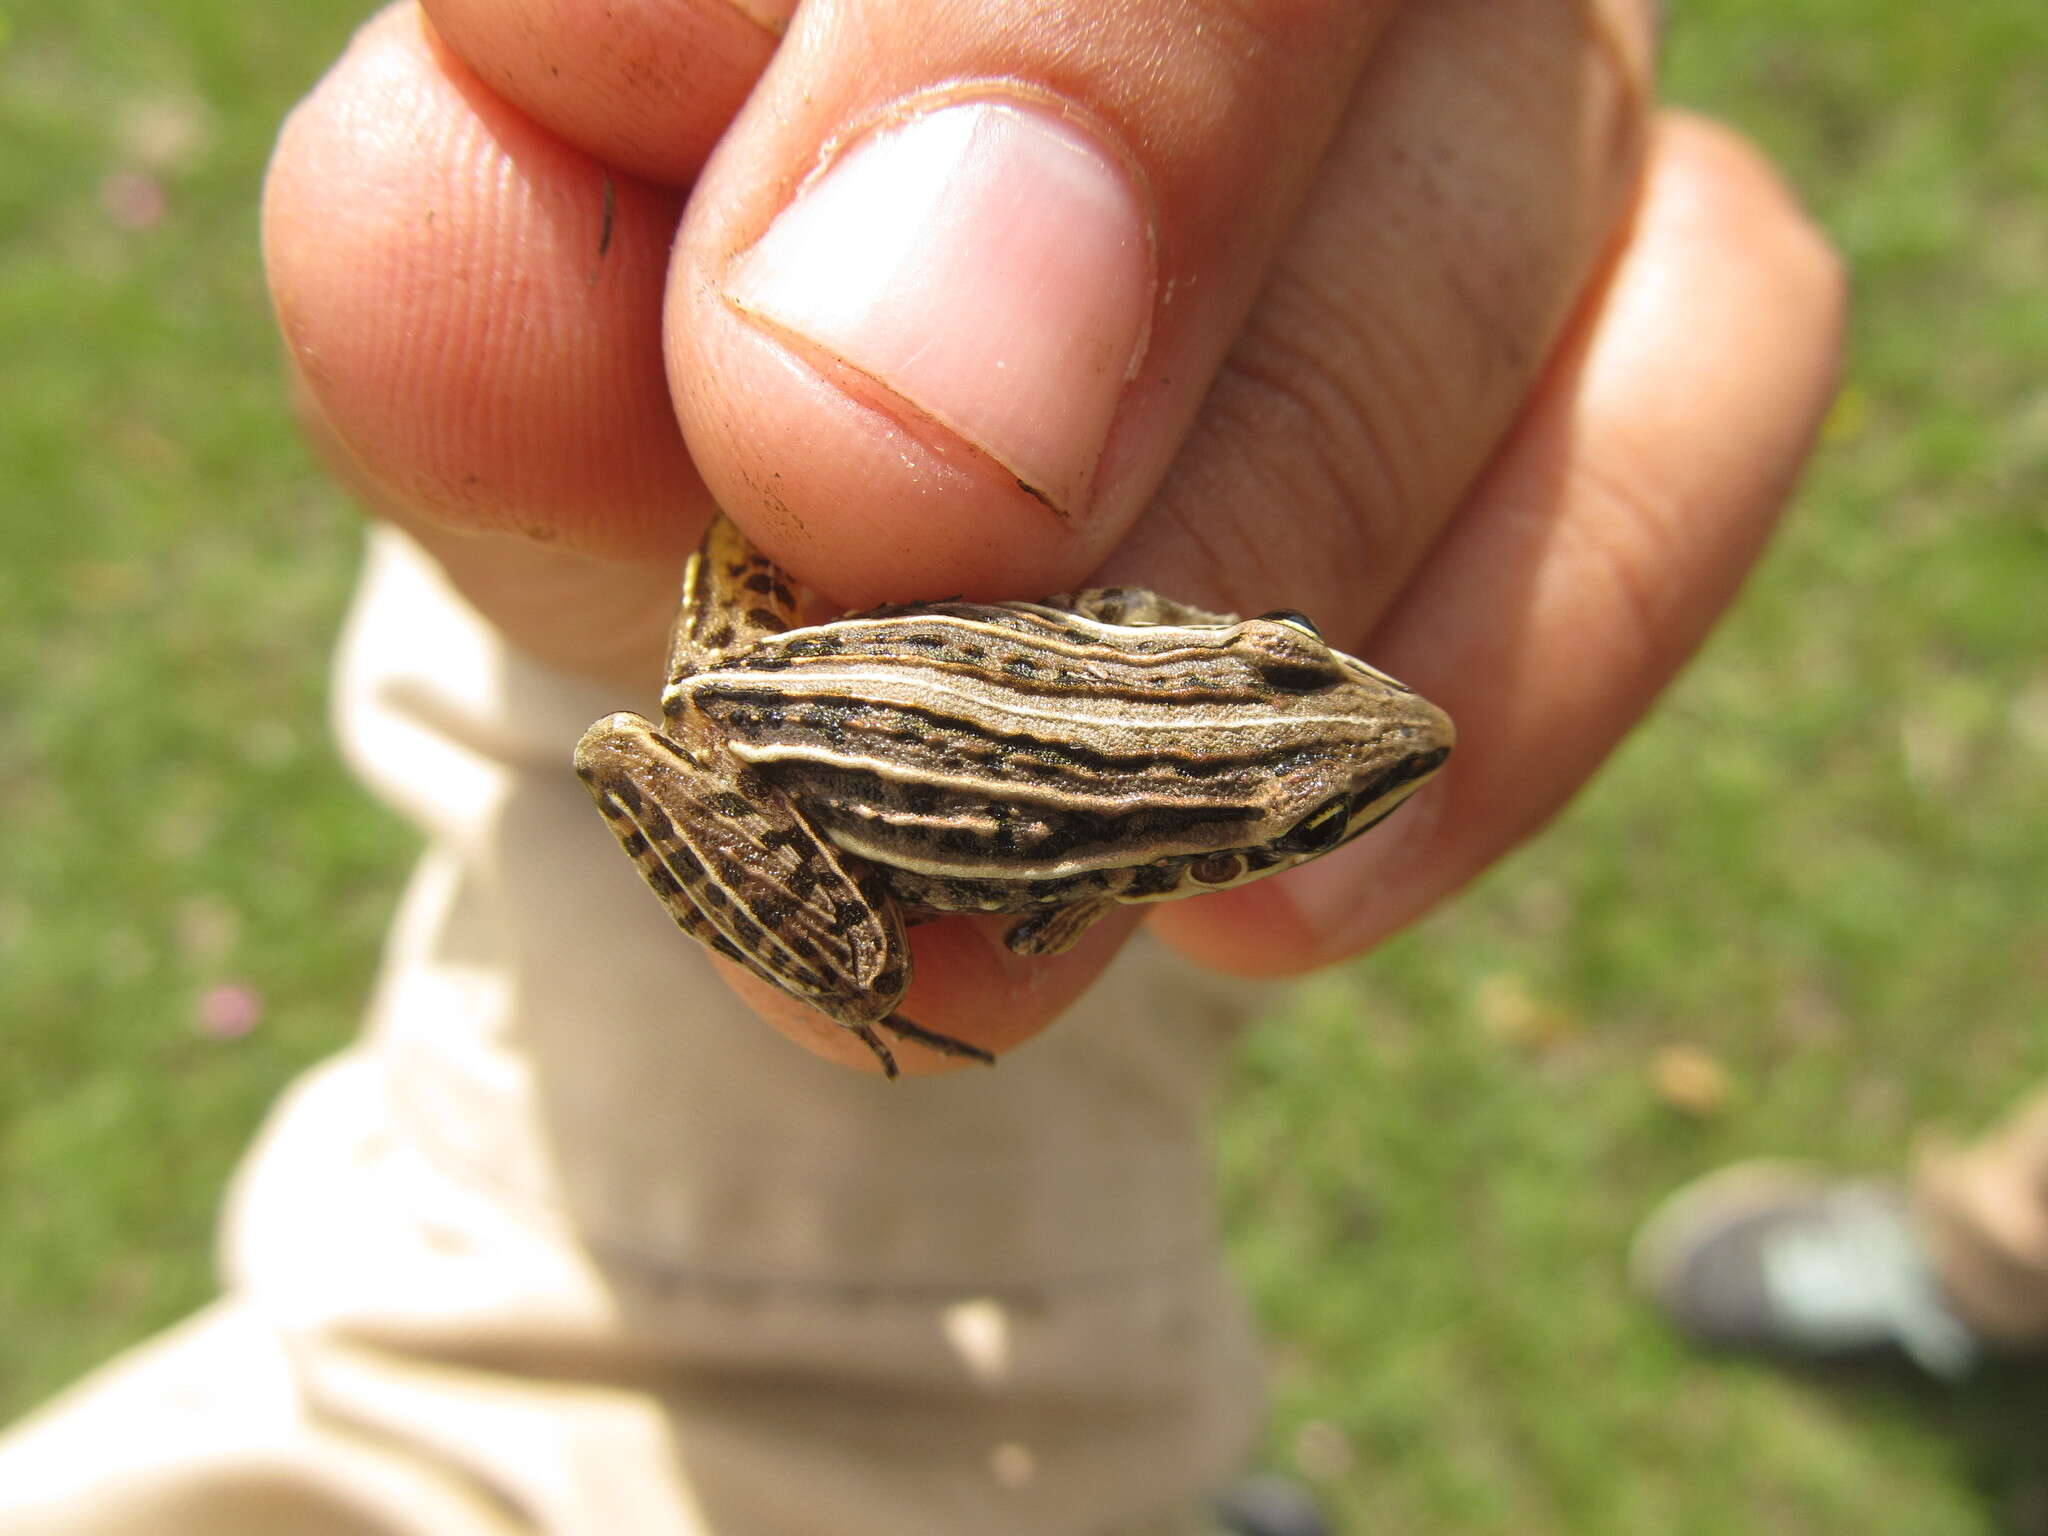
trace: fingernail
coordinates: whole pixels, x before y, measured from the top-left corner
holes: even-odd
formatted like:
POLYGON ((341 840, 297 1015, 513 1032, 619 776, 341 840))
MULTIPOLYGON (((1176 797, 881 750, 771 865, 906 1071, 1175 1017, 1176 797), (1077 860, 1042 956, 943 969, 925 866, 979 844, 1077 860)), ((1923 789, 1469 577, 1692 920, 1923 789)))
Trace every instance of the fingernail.
POLYGON ((977 446, 1060 512, 1082 509, 1121 393, 1143 349, 1152 306, 1154 256, 1149 220, 1129 170, 1087 132, 1032 105, 986 100, 942 107, 875 130, 841 151, 734 265, 725 292, 738 309, 801 337, 868 376, 977 446))

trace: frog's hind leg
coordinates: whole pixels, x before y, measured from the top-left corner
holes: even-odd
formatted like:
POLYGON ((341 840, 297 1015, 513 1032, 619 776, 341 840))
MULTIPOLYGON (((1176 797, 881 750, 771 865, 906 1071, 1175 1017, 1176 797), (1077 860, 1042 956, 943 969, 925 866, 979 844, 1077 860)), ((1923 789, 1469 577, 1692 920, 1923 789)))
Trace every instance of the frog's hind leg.
POLYGON ((897 1075, 894 1057, 876 1033, 876 1026, 951 1054, 990 1059, 986 1052, 892 1015, 911 981, 911 959, 899 911, 870 869, 823 840, 784 796, 716 743, 688 749, 639 716, 621 712, 594 723, 577 747, 576 766, 616 836, 680 928, 855 1034, 873 1051, 888 1077, 897 1075))
POLYGON ((781 569, 752 546, 722 512, 715 517, 685 569, 681 602, 672 634, 667 679, 670 685, 753 645, 757 640, 799 626, 798 590, 781 569))
MULTIPOLYGON (((997 1060, 992 1052, 966 1041, 928 1029, 899 1014, 891 1013, 879 1022, 881 1028, 900 1038, 913 1041, 941 1054, 974 1060, 993 1066, 997 1060)), ((840 1022, 863 1042, 879 1062, 886 1078, 893 1080, 900 1076, 894 1054, 870 1024, 840 1022)))
MULTIPOLYGON (((928 1029, 895 1012, 880 1021, 881 1026, 901 1038, 916 1042, 942 1054, 974 1060, 991 1065, 997 1060, 994 1054, 978 1045, 928 1029)), ((870 1048, 883 1057, 886 1071, 893 1064, 887 1053, 874 1039, 863 1036, 870 1048)), ((888 1071, 890 1077, 896 1074, 888 1071)))
POLYGON ((687 868, 688 852, 679 848, 665 816, 652 811, 630 770, 635 754, 643 750, 636 738, 655 733, 653 725, 640 716, 622 712, 595 723, 585 734, 576 749, 575 766, 612 833, 677 926, 686 934, 730 959, 744 961, 736 945, 713 926, 690 892, 696 880, 678 875, 679 864, 687 868))

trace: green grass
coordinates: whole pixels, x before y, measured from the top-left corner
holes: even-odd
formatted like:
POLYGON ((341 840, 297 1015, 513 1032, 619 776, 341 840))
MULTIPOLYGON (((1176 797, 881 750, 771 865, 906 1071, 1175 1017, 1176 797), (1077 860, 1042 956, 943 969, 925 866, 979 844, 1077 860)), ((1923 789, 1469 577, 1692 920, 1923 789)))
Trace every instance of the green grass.
POLYGON ((256 253, 255 194, 275 123, 348 30, 341 6, 317 22, 191 0, 188 4, 6 7, 0 71, 0 540, 0 989, 0 1397, 15 1411, 116 1346, 187 1311, 209 1289, 211 1212, 223 1179, 279 1082, 341 1040, 357 1015, 409 839, 341 774, 323 727, 324 668, 360 538, 357 518, 319 480, 287 422, 256 253), (191 1024, 206 988, 237 982, 263 994, 267 1019, 244 1041, 211 1044, 191 1024), (109 217, 109 200, 148 194, 143 179, 162 190, 164 216, 139 230, 109 217))
MULTIPOLYGON (((1275 1341, 1273 1460, 1313 1475, 1360 1532, 2048 1532, 2048 1379, 2011 1369, 1952 1393, 1877 1375, 1791 1375, 1687 1353, 1626 1293, 1620 1260, 1635 1222, 1673 1184, 1733 1158, 1764 1153, 1891 1167, 1924 1121, 1981 1126, 2048 1071, 2041 998, 2048 987, 2048 602, 2048 83, 2037 0, 1920 8, 1895 0, 1694 0, 1676 10, 1668 67, 1677 97, 1739 121, 1786 163, 1852 261, 1859 294, 1849 387, 1797 515, 1733 617, 1656 717, 1561 824, 1465 899, 1356 970, 1318 979, 1251 1041, 1219 1135, 1236 1253, 1275 1341), (1682 1114, 1653 1088, 1656 1053, 1685 1042, 1712 1052, 1734 1085, 1719 1113, 1682 1114)), ((354 7, 0 3, 0 650, 0 1412, 14 1411, 205 1297, 218 1186, 277 1086, 353 1027, 409 840, 342 775, 323 734, 324 667, 356 555, 356 518, 316 475, 286 422, 255 254, 254 195, 273 126, 354 24, 354 7), (263 995, 263 1026, 230 1044, 194 1032, 197 997, 226 982, 263 995), (121 172, 147 175, 167 198, 160 222, 126 229, 106 211, 121 172)))

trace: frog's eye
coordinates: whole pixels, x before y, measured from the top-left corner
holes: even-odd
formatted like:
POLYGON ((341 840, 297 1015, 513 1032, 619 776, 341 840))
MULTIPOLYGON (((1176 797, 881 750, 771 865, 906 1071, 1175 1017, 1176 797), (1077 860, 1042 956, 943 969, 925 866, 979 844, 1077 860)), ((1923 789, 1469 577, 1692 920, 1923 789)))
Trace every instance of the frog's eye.
POLYGON ((1349 801, 1347 796, 1339 795, 1321 804, 1275 842, 1273 846, 1283 853, 1314 854, 1328 851, 1344 841, 1349 823, 1349 801))
POLYGON ((1310 693, 1340 684, 1343 677, 1330 648, 1306 618, 1288 611, 1267 614, 1240 627, 1235 645, 1238 653, 1252 664, 1265 686, 1285 693, 1310 693))
POLYGON ((1274 610, 1259 616, 1261 620, 1285 625, 1319 641, 1323 638, 1313 622, 1303 614, 1292 610, 1274 610))

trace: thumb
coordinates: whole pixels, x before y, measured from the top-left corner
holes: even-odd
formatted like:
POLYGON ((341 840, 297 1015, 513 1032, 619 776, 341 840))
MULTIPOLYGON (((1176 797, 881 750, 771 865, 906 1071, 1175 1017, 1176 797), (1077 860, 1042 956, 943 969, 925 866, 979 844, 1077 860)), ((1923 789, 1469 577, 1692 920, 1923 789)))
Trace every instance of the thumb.
POLYGON ((1014 0, 855 0, 806 5, 696 189, 671 273, 666 312, 669 379, 694 457, 718 501, 796 576, 851 603, 942 592, 1032 596, 1082 578, 1123 535, 1159 479, 1253 297, 1394 0, 1310 7, 1279 0, 1133 0, 1084 12, 1014 0))

